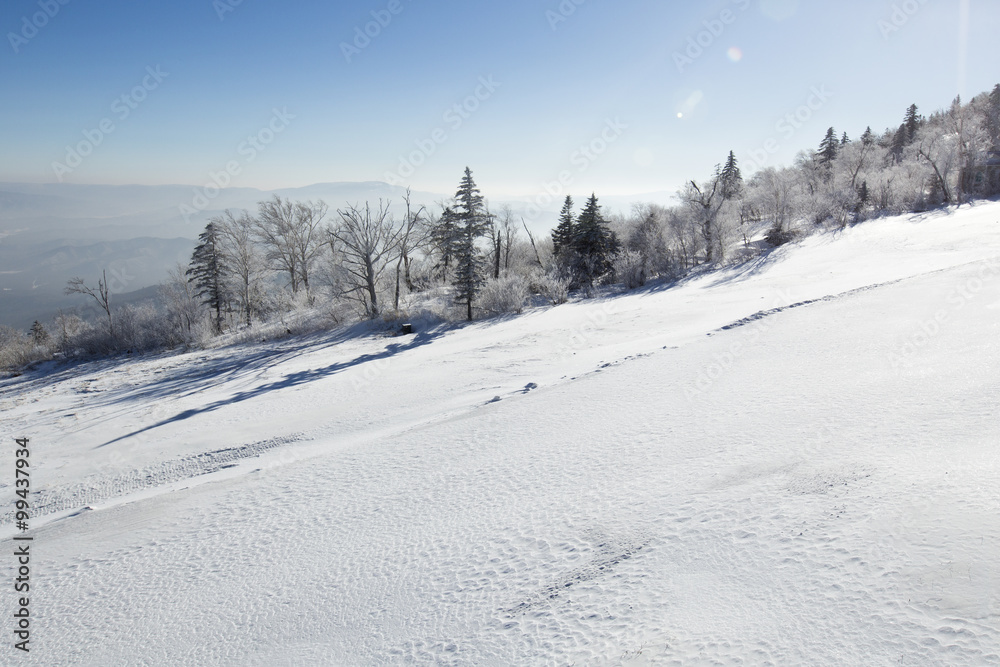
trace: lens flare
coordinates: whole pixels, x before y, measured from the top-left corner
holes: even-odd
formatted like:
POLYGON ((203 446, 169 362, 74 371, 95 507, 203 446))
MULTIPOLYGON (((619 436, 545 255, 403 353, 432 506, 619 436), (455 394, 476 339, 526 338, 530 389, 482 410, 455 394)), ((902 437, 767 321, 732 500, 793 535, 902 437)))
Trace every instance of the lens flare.
POLYGON ((736 63, 741 61, 743 57, 743 52, 739 47, 733 46, 728 49, 727 54, 728 58, 733 62, 736 63))
POLYGON ((696 90, 690 94, 680 103, 677 116, 681 118, 692 115, 696 108, 704 98, 704 93, 700 90, 696 90))

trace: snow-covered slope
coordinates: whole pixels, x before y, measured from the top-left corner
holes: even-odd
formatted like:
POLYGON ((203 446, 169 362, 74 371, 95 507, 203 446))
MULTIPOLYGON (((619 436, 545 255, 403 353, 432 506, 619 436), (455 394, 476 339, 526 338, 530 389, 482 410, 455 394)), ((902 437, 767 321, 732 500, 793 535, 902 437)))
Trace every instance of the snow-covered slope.
MULTIPOLYGON (((31 664, 462 664, 692 664, 957 665, 1000 664, 1000 420, 1000 205, 984 204, 947 213, 883 220, 785 247, 751 265, 701 276, 679 285, 533 311, 519 317, 393 337, 324 336, 131 362, 96 363, 2 382, 0 393, 5 435, 32 437, 35 568, 31 664)), ((0 524, 6 552, 13 551, 11 513, 0 524)), ((12 508, 12 468, 2 479, 5 508, 12 508)))

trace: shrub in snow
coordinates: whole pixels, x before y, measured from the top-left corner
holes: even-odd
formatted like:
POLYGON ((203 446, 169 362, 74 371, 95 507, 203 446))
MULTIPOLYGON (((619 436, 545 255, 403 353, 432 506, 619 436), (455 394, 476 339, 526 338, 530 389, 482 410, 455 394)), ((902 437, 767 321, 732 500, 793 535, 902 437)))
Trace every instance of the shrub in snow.
POLYGON ((147 351, 171 346, 183 342, 174 331, 168 316, 149 304, 137 305, 128 304, 116 312, 116 340, 112 342, 118 351, 147 351))
POLYGON ((522 312, 525 303, 529 294, 529 285, 522 277, 515 275, 508 275, 497 279, 491 280, 484 285, 479 296, 479 307, 491 315, 522 312))
POLYGON ((11 327, 0 325, 0 370, 11 371, 20 369, 35 361, 51 358, 51 349, 46 345, 36 344, 31 337, 11 327))
POLYGON ((542 296, 553 305, 557 305, 565 303, 568 299, 570 279, 550 274, 535 273, 531 278, 530 282, 532 291, 542 296))
POLYGON ((613 263, 614 273, 618 280, 624 284, 627 289, 633 289, 645 285, 648 277, 646 263, 642 255, 638 252, 631 250, 626 250, 619 253, 615 258, 613 263))

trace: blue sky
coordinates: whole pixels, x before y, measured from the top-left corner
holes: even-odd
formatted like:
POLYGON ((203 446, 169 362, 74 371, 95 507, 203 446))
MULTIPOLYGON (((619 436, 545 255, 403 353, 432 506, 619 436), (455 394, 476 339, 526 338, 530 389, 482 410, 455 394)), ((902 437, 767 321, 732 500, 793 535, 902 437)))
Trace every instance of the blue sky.
POLYGON ((994 32, 1000 23, 1000 4, 990 0, 917 0, 818 2, 787 0, 730 0, 702 3, 571 0, 486 2, 471 0, 265 3, 261 0, 104 1, 8 0, 0 11, 3 145, 1 181, 203 185, 234 165, 230 185, 266 188, 301 186, 317 182, 386 180, 391 173, 415 189, 451 193, 468 164, 487 197, 530 196, 567 174, 572 193, 627 194, 674 189, 687 178, 705 179, 731 148, 745 165, 772 139, 767 164, 788 164, 799 149, 816 147, 829 125, 856 138, 869 124, 877 131, 897 125, 910 102, 927 112, 947 105, 955 95, 983 93, 1000 80, 994 32), (782 117, 800 110, 799 127, 779 126, 782 117), (86 154, 74 167, 67 151, 81 145, 86 154), (356 29, 376 35, 355 43, 356 29))

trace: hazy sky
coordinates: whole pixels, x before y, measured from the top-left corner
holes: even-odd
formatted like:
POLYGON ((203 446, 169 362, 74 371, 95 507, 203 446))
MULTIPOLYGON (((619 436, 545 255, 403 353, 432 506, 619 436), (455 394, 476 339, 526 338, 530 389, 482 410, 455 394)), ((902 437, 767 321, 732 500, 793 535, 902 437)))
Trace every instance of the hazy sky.
POLYGON ((947 105, 956 96, 989 91, 1000 79, 996 38, 1000 6, 995 0, 920 0, 813 2, 790 0, 731 0, 713 3, 507 0, 503 2, 384 0, 269 3, 262 0, 102 0, 6 0, 0 12, 5 39, 0 52, 2 152, 0 181, 205 185, 210 179, 261 188, 300 186, 318 182, 386 180, 393 172, 415 189, 452 193, 466 164, 487 196, 532 195, 563 176, 573 193, 627 194, 674 189, 687 178, 705 178, 732 148, 749 172, 753 156, 772 164, 789 163, 799 149, 816 147, 829 125, 856 138, 869 124, 877 131, 899 124, 906 106, 915 101, 925 113, 947 105))

